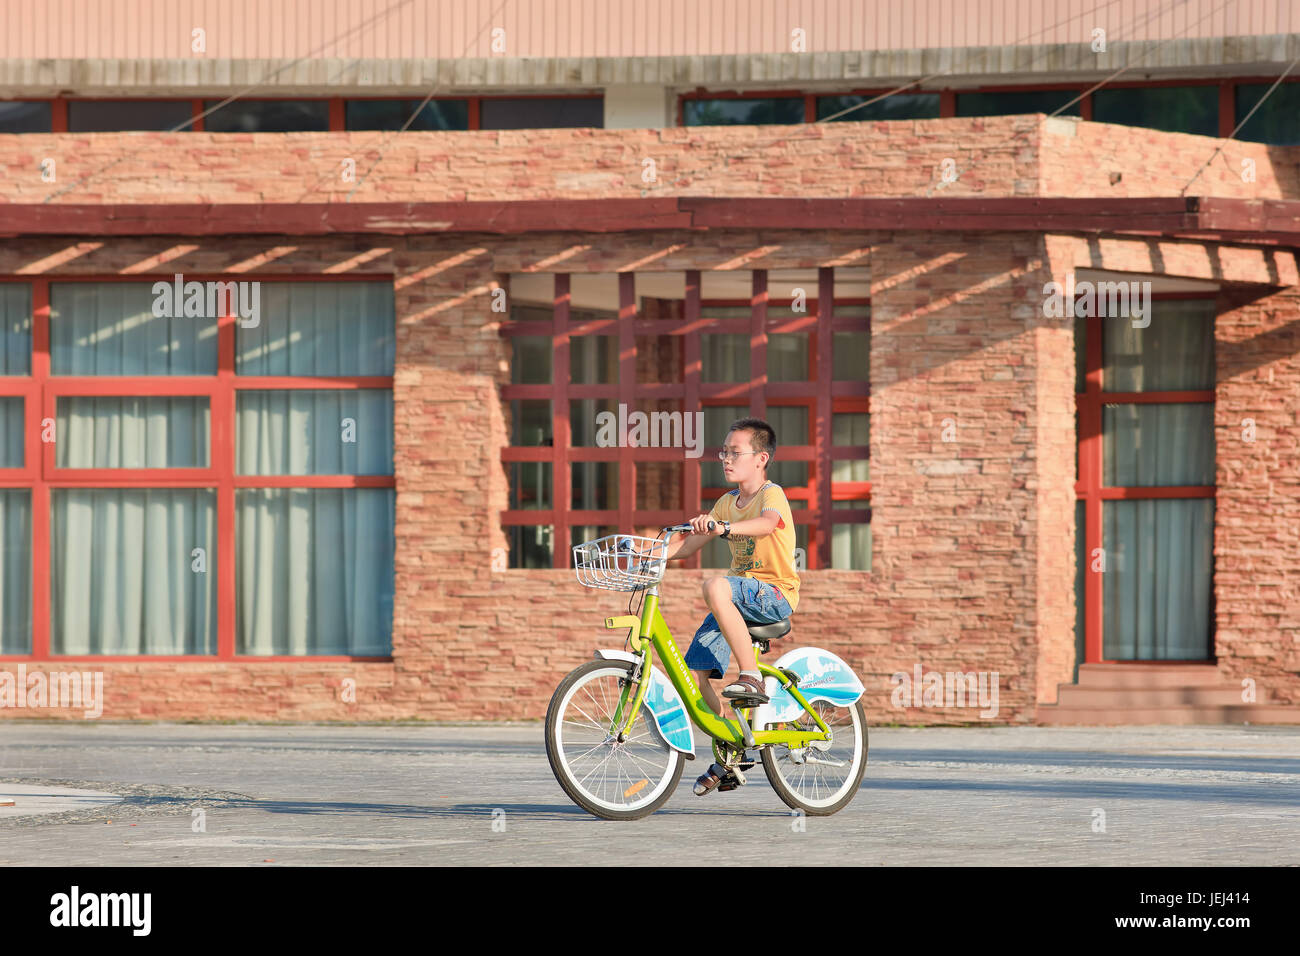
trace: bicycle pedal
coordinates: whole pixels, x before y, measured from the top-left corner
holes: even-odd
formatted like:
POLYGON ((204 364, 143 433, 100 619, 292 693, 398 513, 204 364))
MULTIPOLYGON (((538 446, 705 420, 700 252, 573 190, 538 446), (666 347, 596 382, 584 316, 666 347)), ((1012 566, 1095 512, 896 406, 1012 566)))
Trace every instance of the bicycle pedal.
POLYGON ((732 769, 719 785, 716 789, 721 792, 733 790, 748 783, 744 774, 738 769, 732 769))

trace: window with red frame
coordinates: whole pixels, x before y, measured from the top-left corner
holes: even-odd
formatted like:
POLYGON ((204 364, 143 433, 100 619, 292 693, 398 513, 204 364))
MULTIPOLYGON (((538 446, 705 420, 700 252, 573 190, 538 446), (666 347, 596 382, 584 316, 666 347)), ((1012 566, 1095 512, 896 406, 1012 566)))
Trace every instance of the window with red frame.
POLYGON ((392 386, 395 328, 391 279, 309 281, 185 276, 179 297, 173 277, 0 282, 0 454, 0 619, 4 624, 0 653, 44 659, 51 656, 386 657, 391 653, 394 533, 392 386))
POLYGON ((1172 295, 1153 299, 1148 327, 1137 326, 1127 317, 1092 317, 1076 319, 1078 435, 1076 533, 1076 647, 1078 662, 1125 660, 1207 660, 1213 656, 1213 538, 1215 503, 1215 304, 1212 298, 1172 295))
MULTIPOLYGON (((571 546, 616 530, 657 527, 707 510, 726 491, 717 457, 730 422, 752 414, 772 422, 779 444, 768 477, 783 487, 795 512, 797 541, 807 567, 869 568, 868 364, 870 324, 866 276, 854 268, 713 273, 531 274, 510 277, 510 314, 500 331, 511 343, 511 381, 501 392, 512 441, 502 454, 511 496, 501 520, 510 544, 510 567, 569 567, 571 546), (664 427, 647 429, 645 445, 619 444, 601 424, 630 422, 638 411, 664 427), (702 416, 702 434, 695 434, 694 414, 702 416)), ((703 566, 726 567, 730 560, 724 544, 701 552, 703 566)))

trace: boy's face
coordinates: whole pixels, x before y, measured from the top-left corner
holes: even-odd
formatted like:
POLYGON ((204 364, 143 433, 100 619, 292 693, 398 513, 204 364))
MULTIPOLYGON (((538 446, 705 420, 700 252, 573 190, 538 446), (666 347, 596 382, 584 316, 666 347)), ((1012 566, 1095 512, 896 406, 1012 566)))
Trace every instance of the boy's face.
POLYGON ((724 442, 723 450, 728 454, 740 453, 739 457, 723 461, 724 477, 729 482, 742 483, 760 473, 768 458, 766 453, 755 453, 752 444, 752 431, 747 429, 729 432, 724 442))

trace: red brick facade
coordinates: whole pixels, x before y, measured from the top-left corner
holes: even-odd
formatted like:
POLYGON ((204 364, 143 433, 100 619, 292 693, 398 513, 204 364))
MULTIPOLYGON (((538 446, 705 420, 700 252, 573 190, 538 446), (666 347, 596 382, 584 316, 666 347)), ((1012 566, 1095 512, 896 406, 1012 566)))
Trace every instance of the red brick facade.
MULTIPOLYGON (((946 723, 976 721, 971 709, 894 709, 889 676, 897 671, 998 671, 1001 687, 997 722, 1028 723, 1074 667, 1074 352, 1072 320, 1044 317, 1042 285, 1084 266, 1219 280, 1216 563, 1217 651, 1226 678, 1257 677, 1261 698, 1300 704, 1300 298, 1292 255, 1190 240, 1095 239, 1031 232, 716 231, 312 238, 187 238, 181 221, 173 238, 9 239, 0 245, 0 276, 247 272, 392 275, 396 286, 395 461, 398 518, 392 662, 105 662, 105 718, 323 720, 540 718, 559 678, 609 641, 600 619, 623 610, 624 598, 581 588, 566 570, 492 570, 492 552, 507 543, 496 516, 507 506, 507 478, 499 457, 510 427, 496 389, 509 382, 509 349, 487 304, 490 291, 506 273, 719 270, 849 266, 870 268, 872 295, 871 383, 872 571, 806 571, 792 640, 834 650, 861 675, 871 723, 946 723), (1256 420, 1256 441, 1239 440, 1246 416, 1256 420), (348 678, 356 681, 356 703, 341 699, 348 678)), ((383 158, 357 192, 357 201, 627 197, 661 194, 726 196, 1175 195, 1215 148, 1215 140, 1107 126, 1011 117, 793 127, 420 134, 344 134, 0 136, 1 200, 34 204, 112 162, 117 165, 58 198, 63 202, 269 202, 342 200, 354 186, 339 181, 340 162, 354 157, 360 177, 383 142, 383 158), (56 185, 30 173, 47 153, 60 157, 56 185), (937 167, 955 157, 959 179, 940 193, 937 167), (657 183, 642 182, 643 157, 655 158, 657 183)), ((1232 143, 1232 164, 1211 163, 1192 192, 1243 198, 1300 197, 1300 151, 1232 143), (1241 157, 1256 159, 1257 181, 1245 184, 1234 171, 1241 157)), ((704 613, 698 582, 713 572, 671 570, 662 588, 664 614, 683 650, 704 613)), ((646 354, 644 372, 678 367, 680 356, 646 354)), ((665 484, 658 474, 637 481, 639 495, 665 484)))

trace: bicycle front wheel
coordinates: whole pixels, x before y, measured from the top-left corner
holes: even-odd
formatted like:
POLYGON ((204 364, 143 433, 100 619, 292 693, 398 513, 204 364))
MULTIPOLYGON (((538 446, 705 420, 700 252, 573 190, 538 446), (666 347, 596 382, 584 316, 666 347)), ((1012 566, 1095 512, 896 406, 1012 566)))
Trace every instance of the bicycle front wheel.
MULTIPOLYGON (((857 793, 867 763, 868 737, 865 715, 860 699, 845 708, 822 701, 815 701, 810 705, 832 732, 831 741, 813 741, 804 749, 775 745, 763 748, 762 757, 765 772, 774 790, 788 806, 813 816, 831 815, 846 806, 857 793)), ((770 725, 770 729, 818 730, 817 724, 804 712, 798 721, 784 724, 770 725)))
MULTIPOLYGON (((562 789, 575 803, 594 815, 609 820, 633 820, 649 815, 665 803, 674 793, 685 768, 682 753, 669 747, 659 735, 645 706, 641 707, 625 741, 619 744, 611 730, 625 684, 630 678, 634 665, 625 661, 594 660, 575 669, 560 683, 551 700, 545 723, 546 748, 550 765, 562 789)), ((629 705, 634 689, 629 687, 629 705)))

